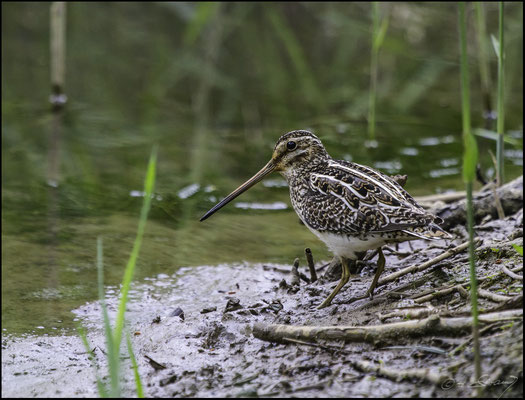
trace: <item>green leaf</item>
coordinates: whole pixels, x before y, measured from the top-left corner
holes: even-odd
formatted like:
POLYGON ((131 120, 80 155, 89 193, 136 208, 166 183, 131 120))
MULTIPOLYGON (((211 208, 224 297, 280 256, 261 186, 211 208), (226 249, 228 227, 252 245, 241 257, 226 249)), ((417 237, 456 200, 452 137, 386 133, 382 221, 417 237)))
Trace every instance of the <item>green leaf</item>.
POLYGON ((373 50, 376 51, 382 46, 388 28, 389 20, 388 18, 383 18, 382 22, 381 20, 381 25, 379 29, 375 34, 375 36, 373 46, 373 50))
POLYGON ((477 143, 473 135, 469 134, 464 136, 464 147, 465 147, 463 159, 463 178, 464 182, 473 182, 475 178, 476 168, 477 163, 478 159, 478 154, 477 143))
POLYGON ((143 387, 139 373, 138 369, 138 365, 133 351, 132 346, 131 340, 129 332, 126 332, 127 346, 131 361, 134 374, 137 392, 137 397, 140 398, 144 398, 143 387))
POLYGON ((491 39, 493 47, 497 57, 499 58, 500 45, 498 40, 495 36, 491 34, 491 39))
POLYGON ((186 28, 184 35, 184 40, 185 44, 189 45, 193 44, 204 28, 208 22, 215 14, 219 4, 219 2, 202 2, 197 4, 195 14, 191 21, 186 28))
POLYGON ((107 306, 105 302, 103 271, 103 239, 99 235, 97 238, 97 275, 99 298, 101 306, 103 317, 106 340, 107 355, 109 375, 110 375, 111 397, 120 397, 121 391, 119 376, 120 378, 120 365, 119 350, 115 348, 115 345, 112 334, 107 306))
POLYGON ((522 256, 523 256, 523 246, 515 245, 517 244, 512 244, 512 245, 517 252, 522 256))
MULTIPOLYGON (((473 133, 477 136, 496 141, 498 140, 499 135, 498 133, 494 131, 481 128, 476 128, 478 129, 474 129, 473 133)), ((518 140, 511 138, 504 134, 503 139, 506 143, 512 144, 514 146, 518 146, 521 144, 518 140)))
POLYGON ((99 393, 100 397, 105 398, 109 397, 109 394, 104 385, 98 374, 99 370, 99 367, 93 355, 87 336, 86 330, 80 323, 77 327, 77 331, 85 348, 87 353, 96 377, 97 386, 99 393))
POLYGON ((129 290, 140 250, 148 214, 151 206, 151 202, 155 181, 155 177, 157 154, 157 144, 152 149, 149 162, 144 185, 144 190, 145 194, 140 216, 137 232, 133 247, 124 272, 121 291, 121 297, 115 322, 115 326, 113 332, 113 343, 115 352, 119 352, 124 322, 124 317, 129 290))

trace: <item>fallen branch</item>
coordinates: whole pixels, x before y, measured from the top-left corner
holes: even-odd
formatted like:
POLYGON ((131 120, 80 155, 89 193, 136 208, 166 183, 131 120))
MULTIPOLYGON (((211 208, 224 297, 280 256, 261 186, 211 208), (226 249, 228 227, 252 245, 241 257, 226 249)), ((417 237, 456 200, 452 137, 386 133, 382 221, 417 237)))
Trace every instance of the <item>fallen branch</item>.
POLYGON ((419 307, 412 307, 414 308, 409 308, 398 310, 383 314, 378 313, 378 317, 381 322, 385 321, 386 319, 398 317, 414 319, 419 319, 427 317, 431 314, 435 313, 438 311, 432 307, 427 307, 423 308, 419 307))
MULTIPOLYGON (((470 332, 472 327, 472 317, 441 318, 437 315, 432 315, 422 320, 398 322, 388 324, 371 326, 300 326, 273 324, 268 325, 259 323, 253 324, 253 336, 262 340, 284 343, 288 338, 299 340, 314 341, 318 339, 335 340, 342 340, 348 342, 364 342, 378 344, 390 341, 398 343, 400 338, 419 337, 429 335, 448 335, 455 336, 470 332)), ((519 309, 486 314, 480 314, 479 319, 480 324, 519 318, 523 317, 523 309, 519 309)))
MULTIPOLYGON (((494 218, 498 218, 498 212, 495 198, 499 197, 501 207, 505 215, 512 215, 523 207, 523 176, 521 176, 496 189, 496 197, 495 197, 491 190, 486 190, 475 194, 473 200, 474 217, 476 222, 480 222, 485 215, 490 215, 494 218)), ((431 208, 430 212, 442 218, 444 221, 441 227, 447 229, 466 222, 466 200, 460 200, 459 202, 450 204, 445 207, 439 207, 431 208)))
POLYGON ((508 300, 505 302, 501 303, 493 308, 485 311, 489 312, 497 312, 510 309, 514 309, 518 307, 523 309, 523 295, 522 293, 520 294, 512 297, 508 300))
POLYGON ((355 368, 362 371, 362 372, 375 373, 393 380, 397 382, 403 380, 410 380, 414 379, 427 381, 436 385, 440 385, 450 377, 438 373, 428 368, 413 368, 409 369, 389 368, 364 360, 359 360, 355 361, 349 360, 350 364, 355 368))
POLYGON ((511 297, 500 295, 481 288, 478 288, 478 296, 484 298, 485 298, 497 303, 505 302, 511 300, 511 297))
POLYGON ((423 206, 428 206, 434 203, 439 201, 447 203, 462 199, 466 197, 466 191, 456 191, 458 192, 437 194, 424 196, 417 196, 413 199, 419 204, 423 206))

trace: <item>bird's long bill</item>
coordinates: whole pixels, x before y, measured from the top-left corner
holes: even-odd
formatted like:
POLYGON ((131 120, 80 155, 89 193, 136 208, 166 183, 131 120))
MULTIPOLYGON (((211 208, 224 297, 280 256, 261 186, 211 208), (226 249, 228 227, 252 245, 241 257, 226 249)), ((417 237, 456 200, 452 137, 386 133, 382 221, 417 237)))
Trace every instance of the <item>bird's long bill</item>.
POLYGON ((200 220, 201 221, 205 220, 228 203, 263 179, 267 175, 271 173, 275 169, 275 165, 270 160, 263 168, 247 181, 240 186, 227 196, 221 201, 208 211, 200 220))

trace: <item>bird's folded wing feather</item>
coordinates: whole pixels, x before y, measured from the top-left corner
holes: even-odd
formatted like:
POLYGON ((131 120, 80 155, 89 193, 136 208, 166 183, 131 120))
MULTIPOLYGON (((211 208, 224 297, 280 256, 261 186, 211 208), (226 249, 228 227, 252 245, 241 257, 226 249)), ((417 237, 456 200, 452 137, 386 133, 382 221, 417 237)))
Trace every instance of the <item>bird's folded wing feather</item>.
POLYGON ((415 202, 412 198, 402 187, 389 177, 370 168, 351 163, 334 162, 321 172, 310 174, 310 189, 315 193, 309 201, 318 203, 317 207, 309 208, 315 214, 325 213, 326 220, 320 230, 334 230, 351 232, 381 232, 401 230, 420 226, 424 226, 433 222, 435 217, 428 213, 415 202))

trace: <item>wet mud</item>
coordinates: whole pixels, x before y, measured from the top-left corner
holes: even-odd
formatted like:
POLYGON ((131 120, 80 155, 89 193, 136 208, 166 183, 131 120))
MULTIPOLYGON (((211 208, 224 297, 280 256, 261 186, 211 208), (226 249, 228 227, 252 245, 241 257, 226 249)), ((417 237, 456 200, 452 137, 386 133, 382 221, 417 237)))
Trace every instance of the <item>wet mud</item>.
MULTIPOLYGON (((467 249, 442 260, 422 271, 406 275, 378 287, 373 298, 353 300, 365 293, 374 275, 376 257, 361 262, 359 274, 354 275, 328 308, 316 309, 338 282, 324 277, 330 260, 316 261, 318 280, 313 283, 305 282, 310 275, 305 256, 301 257, 297 273, 292 273, 293 260, 287 265, 246 263, 183 268, 172 276, 161 275, 134 285, 126 315, 146 397, 393 397, 469 397, 481 386, 485 396, 520 397, 523 391, 523 320, 522 316, 523 260, 513 245, 523 246, 523 209, 506 209, 506 216, 502 221, 489 212, 479 218, 475 230, 479 239, 476 249, 479 286, 484 291, 479 300, 480 313, 515 313, 513 317, 481 324, 482 378, 476 383, 470 330, 451 334, 441 331, 384 337, 373 341, 355 341, 325 338, 307 341, 291 337, 282 342, 262 340, 254 335, 254 327, 275 324, 305 326, 376 326, 436 316, 450 318, 469 316, 469 263, 467 249)), ((76 336, 4 337, 2 341, 2 397, 81 397, 98 396, 94 372, 80 339, 76 336)), ((408 266, 424 263, 465 242, 465 227, 451 222, 449 228, 456 239, 431 242, 420 240, 385 249, 386 264, 383 277, 408 266)), ((88 331, 88 337, 101 369, 100 376, 105 376, 104 340, 100 306, 96 301, 74 311, 88 331)), ((133 374, 128 359, 124 359, 124 395, 134 396, 133 374)), ((107 296, 110 318, 116 315, 117 295, 107 296)))

